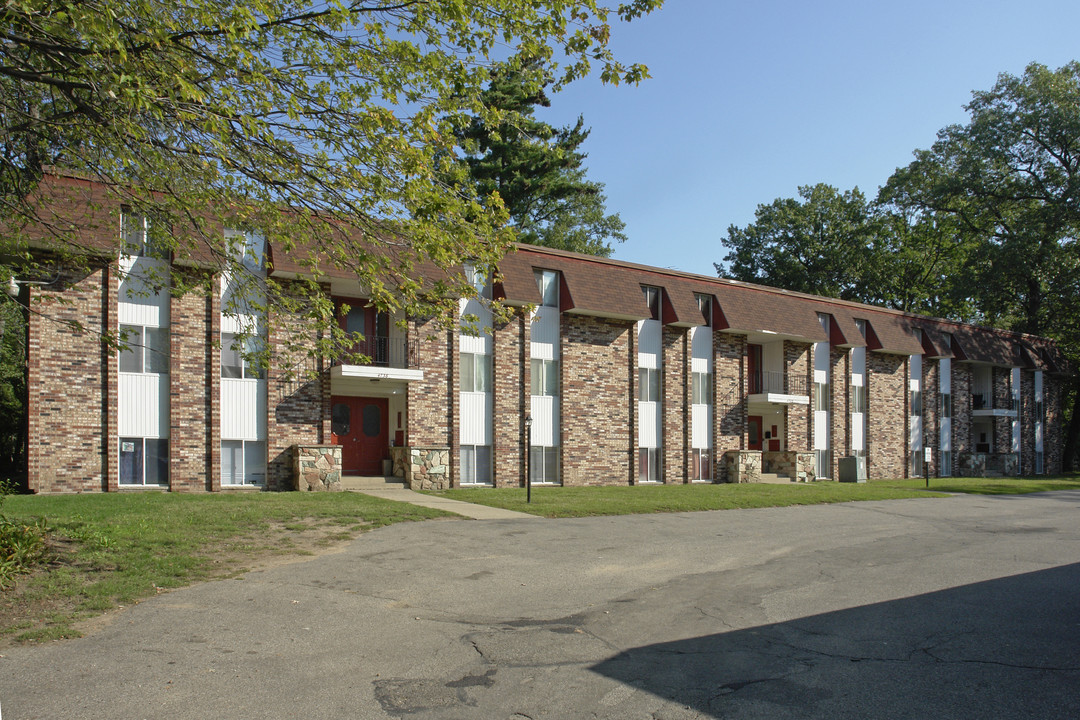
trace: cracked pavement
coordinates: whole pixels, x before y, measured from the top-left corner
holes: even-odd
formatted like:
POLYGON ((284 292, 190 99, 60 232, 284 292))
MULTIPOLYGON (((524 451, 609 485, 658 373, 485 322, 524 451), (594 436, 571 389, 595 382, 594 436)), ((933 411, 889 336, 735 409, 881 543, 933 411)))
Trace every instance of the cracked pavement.
POLYGON ((435 521, 397 525, 368 533, 337 553, 168 593, 115 613, 95 634, 78 640, 9 649, 0 660, 0 712, 5 720, 39 718, 664 718, 1076 718, 1080 709, 1080 491, 1023 496, 947 498, 719 512, 556 520, 435 521))

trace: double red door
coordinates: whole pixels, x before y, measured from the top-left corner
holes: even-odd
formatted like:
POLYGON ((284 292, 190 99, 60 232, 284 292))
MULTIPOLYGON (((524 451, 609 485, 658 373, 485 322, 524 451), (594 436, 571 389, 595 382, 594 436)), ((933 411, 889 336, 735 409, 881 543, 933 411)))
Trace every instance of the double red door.
POLYGON ((332 400, 331 417, 331 438, 333 443, 342 445, 342 470, 345 475, 382 476, 382 461, 388 456, 388 400, 384 398, 334 396, 332 400))

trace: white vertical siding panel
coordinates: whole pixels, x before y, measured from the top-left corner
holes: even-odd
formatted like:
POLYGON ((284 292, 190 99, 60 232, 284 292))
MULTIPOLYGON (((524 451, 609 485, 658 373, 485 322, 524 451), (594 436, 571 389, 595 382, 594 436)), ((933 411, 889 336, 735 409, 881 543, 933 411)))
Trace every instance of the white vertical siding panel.
POLYGON ((258 440, 266 440, 266 381, 229 378, 221 378, 221 434, 223 439, 258 440))
MULTIPOLYGON (((1014 453, 1019 453, 1021 449, 1021 427, 1019 413, 1012 421, 1012 432, 1011 451, 1014 453)), ((1021 384, 1021 373, 1019 368, 1013 368, 1011 373, 1012 391, 1013 395, 1010 398, 1010 402, 1020 394, 1021 384)))
POLYGON ((557 397, 547 396, 531 396, 530 410, 533 422, 532 427, 532 445, 549 446, 555 446, 559 444, 559 405, 557 397))
POLYGON ((782 341, 774 342, 762 344, 762 368, 764 372, 781 373, 784 371, 784 354, 782 341))
POLYGON ((639 322, 638 339, 638 365, 643 368, 656 369, 660 368, 661 340, 661 323, 656 320, 644 320, 639 322))
POLYGON ((712 342, 712 331, 709 327, 699 326, 690 329, 691 336, 691 372, 711 372, 713 355, 712 342))
POLYGON ((814 411, 813 415, 814 429, 814 450, 824 450, 829 449, 828 439, 829 437, 829 413, 825 411, 814 411))
MULTIPOLYGON (((1042 417, 1035 417, 1035 451, 1044 451, 1044 430, 1042 421, 1042 417)), ((1043 377, 1043 371, 1035 371, 1034 378, 1034 389, 1036 401, 1045 403, 1043 377)))
POLYGON ((460 413, 460 443, 468 445, 489 445, 491 441, 492 394, 483 392, 461 392, 460 397, 461 408, 460 413))
POLYGON ((559 354, 560 316, 557 308, 542 306, 537 308, 533 318, 530 333, 531 338, 530 357, 540 359, 558 360, 559 354))
POLYGON ((863 413, 851 413, 851 420, 852 450, 866 450, 865 443, 864 432, 865 422, 863 413))
POLYGON ((638 401, 638 441, 639 447, 648 448, 660 447, 659 436, 661 426, 660 415, 660 403, 654 402, 638 401))
POLYGON ((693 404, 691 407, 692 425, 692 448, 697 449, 707 449, 711 447, 711 434, 709 431, 712 425, 712 413, 713 409, 711 405, 699 404, 693 404))
POLYGON ((122 436, 168 438, 168 375, 121 373, 118 376, 118 434, 122 436))

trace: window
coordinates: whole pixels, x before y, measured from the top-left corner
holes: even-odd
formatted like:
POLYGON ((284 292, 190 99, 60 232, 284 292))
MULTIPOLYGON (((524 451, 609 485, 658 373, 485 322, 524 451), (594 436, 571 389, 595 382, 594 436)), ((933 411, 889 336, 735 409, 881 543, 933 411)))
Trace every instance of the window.
POLYGON ((639 448, 639 457, 638 482, 659 482, 660 477, 659 468, 659 450, 656 448, 639 448))
POLYGON ((647 286, 642 286, 642 290, 651 315, 651 319, 656 320, 660 320, 660 289, 655 287, 647 286))
POLYGON ((1044 453, 1041 449, 1035 452, 1035 473, 1040 475, 1045 473, 1044 464, 1044 453))
POLYGON ((541 306, 559 308, 559 279, 557 271, 547 270, 537 270, 533 272, 541 297, 541 306))
POLYGON ((119 481, 121 485, 133 486, 168 485, 168 468, 169 464, 167 439, 133 437, 126 437, 119 440, 119 481))
POLYGON ((712 302, 713 298, 711 295, 699 294, 695 294, 698 308, 702 315, 703 319, 703 325, 711 327, 712 323, 712 302))
POLYGON ((260 486, 265 484, 267 468, 267 446, 265 441, 247 440, 221 440, 221 485, 226 486, 260 486))
POLYGON ((865 386, 852 386, 851 387, 851 413, 865 413, 867 406, 867 395, 865 386))
POLYGON ((691 452, 691 480, 700 481, 706 481, 712 479, 710 456, 710 450, 706 449, 693 449, 691 452))
POLYGON ((817 479, 829 478, 831 474, 830 469, 831 451, 819 449, 815 451, 815 473, 817 479))
POLYGON ((533 358, 531 362, 531 395, 536 396, 550 396, 554 397, 559 395, 559 362, 555 360, 546 360, 533 358))
POLYGON ((222 332, 221 366, 223 378, 236 379, 262 379, 266 377, 265 369, 260 366, 259 357, 263 348, 262 339, 250 336, 242 337, 235 333, 222 332))
POLYGON ((1035 404, 1035 422, 1040 423, 1044 423, 1045 421, 1044 406, 1042 398, 1037 398, 1035 404))
POLYGON ((490 392, 490 358, 486 355, 475 353, 461 353, 461 392, 490 392))
POLYGON ((866 320, 862 319, 855 319, 854 321, 857 329, 862 337, 866 340, 866 332, 867 328, 866 324, 866 320))
POLYGON ((828 383, 815 383, 815 411, 822 411, 829 412, 831 404, 831 385, 828 383))
POLYGON ((941 396, 941 418, 952 418, 952 398, 950 393, 943 393, 941 396))
POLYGON ((491 484, 491 447, 486 445, 462 445, 460 449, 460 480, 461 484, 475 485, 480 484, 491 484))
POLYGON ((922 416, 923 412, 922 401, 922 393, 918 390, 910 390, 910 412, 911 416, 922 416))
POLYGON ((911 458, 910 477, 923 477, 923 452, 921 448, 913 448, 911 452, 911 458))
POLYGON ((472 287, 476 290, 478 297, 491 299, 491 283, 490 285, 488 274, 471 263, 465 263, 464 270, 466 279, 472 287))
POLYGON ((712 383, 712 374, 703 372, 692 372, 692 404, 696 404, 707 405, 712 403, 711 397, 712 383))
POLYGON ((639 401, 650 402, 659 402, 659 371, 655 369, 645 368, 638 368, 638 397, 639 401))
POLYGON ((129 208, 123 207, 121 213, 121 237, 123 254, 132 257, 149 257, 163 259, 168 259, 168 250, 160 237, 153 231, 151 222, 148 217, 131 212, 129 208))
POLYGON ((232 257, 239 262, 248 270, 257 274, 265 273, 266 266, 266 240, 263 234, 253 231, 242 231, 227 229, 225 233, 226 242, 232 257))
POLYGON ((530 446, 530 478, 532 483, 542 483, 555 484, 559 483, 559 448, 555 446, 530 446))
POLYGON ((121 340, 123 344, 119 357, 119 372, 155 374, 169 374, 169 330, 165 328, 149 327, 130 325, 120 325, 121 340))
POLYGON ((952 453, 949 451, 940 451, 940 465, 939 474, 943 477, 948 477, 952 476, 952 453))

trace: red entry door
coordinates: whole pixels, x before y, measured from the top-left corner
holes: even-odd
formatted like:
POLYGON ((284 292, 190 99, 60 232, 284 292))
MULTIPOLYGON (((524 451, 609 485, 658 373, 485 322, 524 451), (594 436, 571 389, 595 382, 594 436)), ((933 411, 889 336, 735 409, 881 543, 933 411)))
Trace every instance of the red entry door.
POLYGON ((748 424, 748 449, 762 451, 762 444, 763 420, 762 416, 750 416, 747 418, 748 424))
POLYGON ((334 396, 332 400, 331 434, 332 442, 342 446, 342 470, 345 475, 382 476, 382 461, 387 456, 388 440, 388 400, 384 398, 371 398, 334 396))

